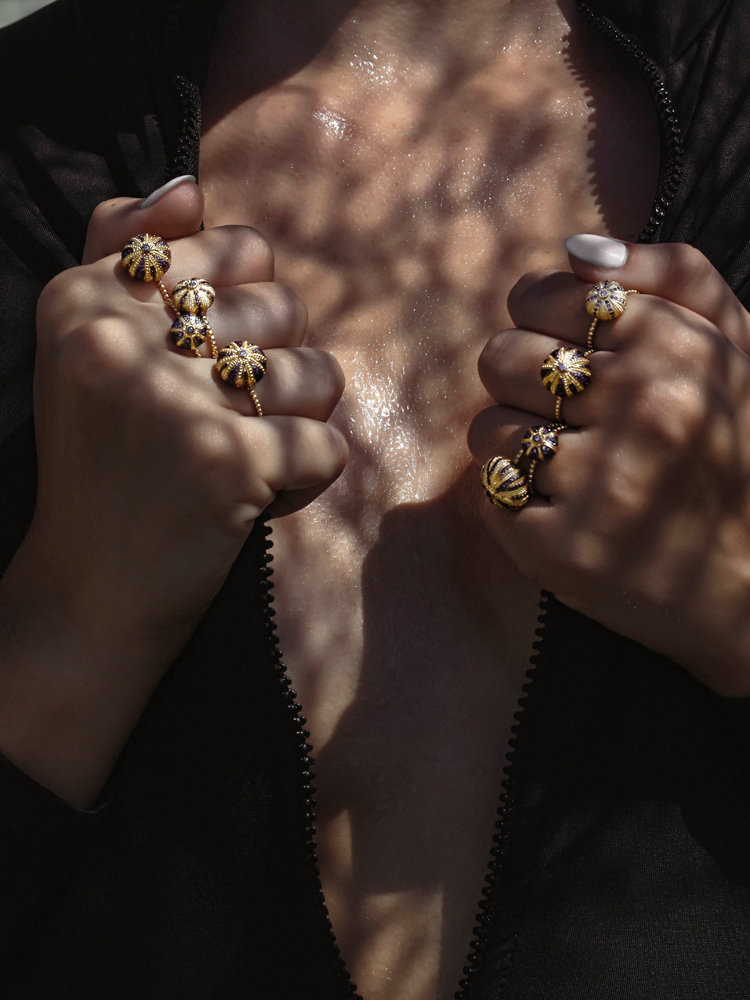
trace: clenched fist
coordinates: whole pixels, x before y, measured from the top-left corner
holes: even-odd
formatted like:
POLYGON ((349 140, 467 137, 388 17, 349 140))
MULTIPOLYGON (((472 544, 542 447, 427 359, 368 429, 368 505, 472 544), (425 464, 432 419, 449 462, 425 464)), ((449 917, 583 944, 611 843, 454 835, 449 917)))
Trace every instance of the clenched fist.
POLYGON ((485 505, 488 529, 526 575, 575 609, 673 659, 718 693, 736 697, 750 694, 750 316, 712 265, 691 246, 667 245, 630 246, 627 262, 618 269, 595 267, 570 257, 574 273, 550 272, 525 275, 510 293, 509 311, 518 328, 495 335, 480 358, 480 377, 498 404, 480 413, 470 430, 470 445, 479 465, 495 454, 513 457, 528 426, 554 421, 555 398, 543 387, 539 371, 546 356, 557 347, 584 348, 590 318, 583 306, 591 283, 610 277, 642 294, 630 297, 625 314, 596 328, 595 352, 589 359, 593 379, 584 392, 562 402, 562 419, 571 428, 560 433, 558 454, 536 466, 532 500, 516 514, 485 505))
POLYGON ((257 231, 236 225, 198 233, 203 207, 201 191, 190 177, 145 209, 133 198, 100 204, 91 221, 83 266, 59 274, 44 290, 39 303, 35 407, 39 462, 38 503, 31 529, 2 583, 0 633, 0 749, 39 780, 75 801, 87 802, 103 780, 156 683, 185 643, 223 582, 259 514, 279 515, 301 508, 322 492, 343 470, 348 452, 344 439, 327 421, 343 390, 342 370, 329 354, 301 346, 306 332, 306 308, 293 292, 274 281, 272 249, 257 231), (219 345, 244 338, 261 346, 268 357, 267 373, 256 389, 265 416, 258 418, 250 394, 220 380, 210 357, 198 358, 175 347, 168 333, 173 317, 154 284, 136 282, 121 266, 119 250, 131 236, 146 231, 170 241, 173 262, 163 281, 169 290, 182 278, 205 277, 218 293, 209 318, 219 345))

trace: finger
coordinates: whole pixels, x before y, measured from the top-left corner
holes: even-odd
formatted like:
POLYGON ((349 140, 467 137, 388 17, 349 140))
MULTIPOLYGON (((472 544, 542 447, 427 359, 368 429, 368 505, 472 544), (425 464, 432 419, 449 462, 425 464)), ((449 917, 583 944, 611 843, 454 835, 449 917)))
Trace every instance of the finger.
POLYGON ((276 518, 288 515, 304 508, 324 493, 330 484, 326 483, 317 486, 299 490, 285 490, 279 491, 274 501, 266 508, 266 512, 270 518, 276 518))
POLYGON ((189 175, 176 179, 180 183, 170 186, 168 182, 162 195, 147 207, 142 209, 142 200, 135 198, 117 198, 100 203, 93 212, 88 228, 82 263, 87 264, 119 252, 128 240, 136 234, 148 232, 169 240, 177 239, 197 232, 200 226, 204 207, 203 194, 194 177, 189 175))
POLYGON ((481 467, 492 457, 502 455, 511 459, 517 454, 524 436, 530 426, 546 422, 544 417, 529 412, 505 406, 491 406, 484 409, 478 413, 470 425, 467 437, 468 445, 477 465, 481 467))
MULTIPOLYGON (((172 258, 170 267, 162 281, 170 293, 180 281, 191 278, 205 279, 216 289, 259 282, 273 281, 274 267, 273 251, 265 238, 256 230, 250 227, 230 225, 207 230, 170 243, 172 258)), ((153 282, 145 283, 130 277, 123 267, 119 253, 103 260, 100 266, 113 270, 116 278, 130 295, 144 302, 160 302, 161 296, 153 282)))
MULTIPOLYGON (((589 430, 566 429, 557 433, 557 452, 542 461, 538 461, 534 468, 533 485, 534 495, 544 500, 558 501, 572 493, 577 487, 589 466, 592 452, 589 430)), ((471 425, 468 436, 469 447, 479 467, 492 457, 501 455, 513 460, 517 455, 524 437, 530 429, 551 424, 538 415, 502 406, 487 407, 477 415, 471 425)), ((526 461, 522 459, 521 466, 525 467, 526 461)))
POLYGON ((214 334, 220 343, 226 343, 232 340, 248 340, 264 348, 289 347, 299 346, 303 342, 307 327, 307 310, 301 299, 285 285, 275 282, 259 282, 252 284, 224 288, 218 293, 209 317, 214 334))
POLYGON ((507 303, 508 311, 513 322, 519 328, 537 331, 579 345, 585 345, 592 318, 585 310, 585 297, 592 284, 582 281, 573 274, 559 271, 538 271, 525 274, 518 280, 509 293, 507 303))
MULTIPOLYGON (((478 367, 480 379, 489 393, 499 404, 539 415, 546 420, 554 420, 556 398, 542 383, 541 367, 547 356, 554 350, 561 347, 577 349, 579 345, 526 330, 509 330, 493 335, 479 358, 478 367)), ((584 392, 563 400, 561 420, 574 426, 584 426, 597 419, 606 396, 604 381, 607 370, 617 355, 606 351, 598 351, 587 359, 591 372, 591 382, 584 392)))
POLYGON ((575 275, 583 281, 591 284, 604 279, 614 279, 627 288, 636 288, 642 293, 661 297, 692 311, 710 321, 746 353, 750 355, 750 319, 747 312, 723 278, 702 253, 688 244, 666 243, 654 245, 626 244, 629 253, 626 261, 620 268, 606 268, 595 266, 569 254, 570 265, 575 275))
MULTIPOLYGON (((587 345, 588 333, 593 317, 586 311, 585 300, 591 286, 572 275, 562 272, 547 271, 525 274, 509 293, 508 305, 511 317, 518 327, 562 338, 579 347, 587 345)), ((697 323, 702 330, 721 336, 720 331, 705 319, 664 298, 646 294, 630 295, 625 312, 615 321, 603 321, 598 324, 593 339, 596 350, 615 351, 636 341, 650 341, 665 324, 674 326, 676 320, 693 329, 697 323)))
MULTIPOLYGON (((266 352, 268 361, 265 376, 253 387, 266 417, 286 415, 325 421, 329 418, 343 392, 345 381, 343 373, 336 359, 326 352, 317 349, 301 347, 290 349, 273 349, 266 352)), ((246 386, 238 387, 221 379, 211 358, 198 359, 186 352, 181 352, 170 360, 171 370, 176 372, 177 383, 183 387, 183 395, 192 394, 198 399, 219 399, 226 408, 246 417, 257 417, 257 409, 246 386)))
POLYGON ((257 475, 275 492, 326 488, 339 476, 345 467, 349 452, 346 440, 338 430, 327 423, 303 417, 291 416, 271 416, 255 420, 239 420, 239 432, 247 443, 246 455, 252 456, 250 478, 253 484, 257 475))
MULTIPOLYGON (((292 349, 274 349, 267 352, 268 363, 265 376, 253 387, 265 416, 290 415, 325 421, 330 417, 343 392, 345 381, 343 373, 336 359, 325 351, 301 347, 292 349)), ((214 378, 223 395, 225 405, 246 416, 257 416, 257 411, 247 388, 237 388, 223 381, 214 369, 214 378)))

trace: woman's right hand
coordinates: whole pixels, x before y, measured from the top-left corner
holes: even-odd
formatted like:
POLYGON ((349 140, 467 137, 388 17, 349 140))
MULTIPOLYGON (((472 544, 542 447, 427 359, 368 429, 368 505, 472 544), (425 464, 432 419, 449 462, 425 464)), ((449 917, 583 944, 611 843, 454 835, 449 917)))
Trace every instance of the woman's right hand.
MULTIPOLYGON (((204 208, 199 186, 187 180, 143 210, 134 198, 100 204, 91 220, 83 266, 60 273, 43 291, 39 304, 35 405, 39 463, 38 503, 31 529, 2 584, 5 622, 0 630, 0 696, 10 677, 35 676, 42 661, 44 676, 72 670, 82 685, 110 673, 149 692, 190 635, 222 583, 259 514, 266 510, 277 516, 308 504, 342 473, 348 454, 344 437, 326 422, 344 389, 341 369, 329 354, 301 346, 306 330, 306 308, 290 289, 273 281, 273 251, 256 230, 236 225, 197 232, 204 208), (173 346, 168 333, 173 317, 155 287, 127 276, 118 252, 130 236, 143 232, 158 234, 170 242, 173 263, 163 282, 170 289, 183 278, 205 277, 218 293, 209 317, 219 346, 240 338, 259 344, 268 354, 267 374, 256 388, 265 416, 258 418, 248 391, 231 388, 217 377, 212 358, 200 359, 173 346), (46 635, 52 647, 35 660, 28 652, 46 635)), ((0 716, 0 749, 7 753, 7 732, 16 722, 4 711, 0 716)))

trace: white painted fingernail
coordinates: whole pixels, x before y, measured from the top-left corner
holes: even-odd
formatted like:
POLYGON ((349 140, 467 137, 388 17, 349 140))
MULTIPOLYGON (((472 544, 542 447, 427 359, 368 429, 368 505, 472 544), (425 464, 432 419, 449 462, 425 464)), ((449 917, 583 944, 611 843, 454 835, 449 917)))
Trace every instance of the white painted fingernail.
POLYGON ((154 191, 142 201, 139 207, 142 209, 150 207, 154 204, 165 194, 177 186, 187 181, 197 182, 196 178, 192 175, 182 175, 169 181, 154 191))
POLYGON ((628 256, 628 247, 622 242, 598 235, 590 234, 579 234, 568 237, 565 241, 565 248, 569 254, 584 262, 595 266, 609 268, 618 268, 626 263, 628 256))

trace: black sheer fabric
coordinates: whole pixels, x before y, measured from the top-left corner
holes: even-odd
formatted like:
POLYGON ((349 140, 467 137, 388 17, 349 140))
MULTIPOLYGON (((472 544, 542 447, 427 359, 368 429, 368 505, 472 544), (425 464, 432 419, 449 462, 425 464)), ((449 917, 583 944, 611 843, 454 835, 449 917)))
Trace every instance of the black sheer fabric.
MULTIPOLYGON (((331 1000, 352 994, 331 938, 312 856, 306 736, 279 663, 268 605, 266 529, 260 524, 188 648, 167 674, 125 749, 98 810, 77 811, 0 758, 1 993, 11 1000, 151 997, 179 1000, 331 1000)), ((750 705, 715 697, 672 664, 548 599, 533 684, 524 707, 465 995, 468 1000, 616 999, 744 1000, 750 993, 750 776, 750 705)), ((33 514, 35 479, 31 392, 36 298, 45 281, 80 259, 88 217, 104 197, 145 195, 172 176, 197 170, 202 87, 218 3, 170 0, 147 11, 129 1, 61 0, 0 34, 0 563, 6 567, 33 514)), ((648 239, 689 241, 705 252, 748 303, 750 210, 749 7, 742 2, 595 0, 591 15, 634 50, 655 91, 664 137, 660 194, 648 239)))

